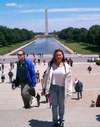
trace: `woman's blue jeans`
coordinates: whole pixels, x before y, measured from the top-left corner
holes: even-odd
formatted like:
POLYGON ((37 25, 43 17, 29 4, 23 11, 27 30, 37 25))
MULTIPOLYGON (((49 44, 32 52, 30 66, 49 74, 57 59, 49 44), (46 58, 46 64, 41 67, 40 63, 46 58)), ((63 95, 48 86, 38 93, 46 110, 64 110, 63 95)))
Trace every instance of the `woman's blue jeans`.
POLYGON ((58 122, 59 119, 61 123, 63 120, 64 115, 64 111, 65 105, 64 107, 65 93, 65 87, 64 86, 52 85, 51 85, 50 89, 50 93, 52 100, 52 114, 53 122, 56 123, 58 122))

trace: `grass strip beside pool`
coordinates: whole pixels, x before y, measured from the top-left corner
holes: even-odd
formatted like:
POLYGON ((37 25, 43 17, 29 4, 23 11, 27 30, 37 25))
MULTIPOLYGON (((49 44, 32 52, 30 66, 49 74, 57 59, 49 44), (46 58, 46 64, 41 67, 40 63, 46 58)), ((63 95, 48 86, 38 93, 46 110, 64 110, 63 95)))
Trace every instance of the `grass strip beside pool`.
POLYGON ((31 41, 33 40, 28 40, 30 41, 26 41, 17 43, 11 45, 0 47, 0 55, 3 55, 8 53, 26 44, 30 42, 31 41))
POLYGON ((75 52, 79 54, 100 54, 100 47, 92 45, 87 43, 79 42, 66 42, 62 40, 59 41, 62 43, 66 46, 73 50, 75 52))

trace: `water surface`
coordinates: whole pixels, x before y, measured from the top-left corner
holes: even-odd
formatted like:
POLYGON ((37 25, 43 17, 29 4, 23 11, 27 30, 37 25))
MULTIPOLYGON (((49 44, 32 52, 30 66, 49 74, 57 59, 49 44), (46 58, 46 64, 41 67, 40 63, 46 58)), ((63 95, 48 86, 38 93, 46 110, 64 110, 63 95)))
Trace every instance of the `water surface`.
POLYGON ((33 53, 38 55, 39 54, 48 54, 46 55, 50 54, 53 54, 54 50, 59 48, 63 50, 65 54, 70 54, 67 50, 66 48, 65 48, 61 45, 54 39, 50 38, 45 38, 47 39, 38 39, 34 41, 34 42, 27 46, 23 48, 26 54, 33 54, 33 53))

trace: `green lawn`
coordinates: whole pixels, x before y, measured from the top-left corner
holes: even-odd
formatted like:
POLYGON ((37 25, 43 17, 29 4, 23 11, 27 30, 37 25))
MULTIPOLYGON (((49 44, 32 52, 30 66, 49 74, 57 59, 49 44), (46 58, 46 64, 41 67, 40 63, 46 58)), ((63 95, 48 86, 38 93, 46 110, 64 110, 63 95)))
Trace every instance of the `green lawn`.
POLYGON ((33 40, 28 40, 30 41, 26 41, 19 43, 13 44, 8 46, 0 47, 0 55, 3 55, 12 51, 30 42, 31 41, 33 40))
POLYGON ((86 43, 80 42, 67 42, 60 40, 61 44, 62 43, 71 49, 75 52, 76 52, 80 54, 100 54, 100 47, 92 45, 90 45, 86 43))

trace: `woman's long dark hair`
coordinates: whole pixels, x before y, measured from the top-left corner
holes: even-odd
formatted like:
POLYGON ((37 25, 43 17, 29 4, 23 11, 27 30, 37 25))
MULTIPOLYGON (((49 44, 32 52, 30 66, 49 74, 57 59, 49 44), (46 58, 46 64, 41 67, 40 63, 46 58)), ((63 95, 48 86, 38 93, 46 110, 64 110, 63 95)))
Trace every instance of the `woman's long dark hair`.
POLYGON ((55 63, 56 61, 55 57, 57 52, 61 52, 63 56, 62 62, 65 62, 65 58, 64 53, 61 49, 56 49, 54 52, 53 57, 49 64, 50 68, 54 62, 55 63))

